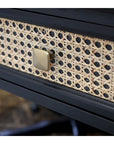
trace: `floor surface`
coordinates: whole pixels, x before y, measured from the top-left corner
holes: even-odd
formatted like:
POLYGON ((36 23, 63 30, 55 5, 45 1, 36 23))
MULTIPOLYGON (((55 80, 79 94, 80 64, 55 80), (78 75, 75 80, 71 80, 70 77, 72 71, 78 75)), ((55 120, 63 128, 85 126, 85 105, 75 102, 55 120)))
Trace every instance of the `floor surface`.
MULTIPOLYGON (((8 92, 1 90, 0 91, 0 131, 15 129, 20 128, 21 128, 29 126, 33 126, 31 125, 38 123, 42 121, 49 120, 55 120, 63 116, 50 110, 40 106, 37 108, 33 103, 22 98, 14 95, 8 92)), ((87 131, 86 135, 107 135, 107 134, 98 130, 97 131, 93 128, 94 129, 90 132, 87 131)), ((72 133, 64 133, 60 134, 56 133, 52 133, 51 135, 71 135, 72 137, 72 133)))

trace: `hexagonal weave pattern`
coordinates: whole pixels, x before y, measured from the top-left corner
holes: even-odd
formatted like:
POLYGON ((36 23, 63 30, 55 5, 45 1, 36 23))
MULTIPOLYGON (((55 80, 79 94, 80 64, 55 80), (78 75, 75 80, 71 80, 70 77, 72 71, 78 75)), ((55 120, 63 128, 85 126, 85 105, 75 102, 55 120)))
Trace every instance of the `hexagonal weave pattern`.
POLYGON ((74 33, 66 32, 58 30, 30 24, 20 22, 3 18, 0 18, 0 64, 4 65, 23 72, 28 73, 35 76, 69 87, 82 92, 90 94, 91 96, 95 96, 114 102, 114 42, 106 40, 95 38, 90 37, 74 33), (33 65, 33 59, 32 57, 34 48, 39 49, 48 50, 48 51, 52 50, 54 52, 55 58, 51 61, 50 70, 46 72, 36 68, 33 65))

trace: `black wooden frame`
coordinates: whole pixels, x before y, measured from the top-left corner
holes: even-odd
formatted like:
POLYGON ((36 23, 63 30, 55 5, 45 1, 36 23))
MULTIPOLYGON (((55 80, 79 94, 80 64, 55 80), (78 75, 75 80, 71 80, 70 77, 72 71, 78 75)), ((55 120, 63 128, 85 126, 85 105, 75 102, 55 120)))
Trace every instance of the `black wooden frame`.
MULTIPOLYGON (((95 18, 91 21, 87 20, 83 21, 84 16, 87 17, 88 15, 89 19, 92 19, 92 11, 88 12, 88 10, 86 10, 86 13, 82 11, 82 12, 79 13, 80 15, 81 16, 76 18, 78 19, 73 18, 69 19, 69 18, 70 17, 73 12, 67 17, 64 16, 65 14, 64 12, 63 15, 63 17, 59 16, 58 17, 50 14, 54 11, 52 11, 48 10, 50 13, 47 15, 45 14, 47 11, 47 9, 38 9, 33 11, 32 9, 0 9, 0 17, 6 18, 19 21, 22 22, 31 23, 29 24, 34 24, 47 27, 61 30, 70 32, 77 33, 93 37, 96 37, 109 40, 114 41, 114 24, 113 13, 109 13, 107 16, 104 11, 104 13, 98 13, 97 11, 93 13, 95 18), (104 18, 105 19, 101 21, 100 20, 103 16, 104 18), (44 13, 41 13, 41 11, 44 11, 44 13), (98 21, 100 21, 101 22, 99 24, 98 21), (104 25, 102 24, 105 23, 104 25), (106 20, 105 18, 106 16, 106 20), (100 18, 97 18, 98 17, 100 18)), ((57 12, 59 11, 58 9, 57 12)))
MULTIPOLYGON (((111 102, 92 96, 60 85, 55 83, 50 82, 34 76, 20 72, 16 70, 0 65, 0 88, 16 94, 34 102, 44 106, 50 109, 70 117, 77 120, 85 123, 112 134, 114 134, 114 104, 111 102)), ((48 27, 53 27, 59 29, 67 30, 68 28, 68 31, 72 30, 73 32, 77 31, 74 27, 70 28, 65 22, 69 23, 70 22, 72 26, 76 24, 74 20, 72 21, 68 19, 63 19, 62 23, 59 17, 56 21, 56 17, 53 17, 45 15, 28 12, 21 10, 23 11, 12 9, 0 9, 0 17, 9 18, 13 20, 19 20, 19 21, 31 23, 31 15, 32 17, 32 24, 42 25, 48 27), (48 22, 46 21, 48 18, 54 20, 50 22, 50 19, 48 22), (41 21, 36 20, 36 16, 39 20, 39 17, 41 21), (58 22, 55 26, 54 23, 56 22, 58 22)), ((110 39, 111 35, 107 37, 109 35, 106 30, 104 36, 104 37, 110 39)), ((90 35, 94 36, 94 31, 90 31, 91 33, 90 35)), ((84 33, 89 34, 86 32, 87 30, 85 25, 84 33)), ((101 36, 99 32, 99 36, 102 37, 102 34, 101 36)), ((109 29, 113 29, 111 26, 109 29)), ((96 27, 96 25, 93 26, 96 27)))

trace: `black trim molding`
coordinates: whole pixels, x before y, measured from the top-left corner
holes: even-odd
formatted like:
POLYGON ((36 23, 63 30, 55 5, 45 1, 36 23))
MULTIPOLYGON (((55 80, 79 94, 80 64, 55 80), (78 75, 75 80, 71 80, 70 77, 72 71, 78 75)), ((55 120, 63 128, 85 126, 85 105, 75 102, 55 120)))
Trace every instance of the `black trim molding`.
MULTIPOLYGON (((109 25, 105 25, 97 23, 98 20, 94 20, 92 23, 86 20, 86 21, 79 20, 79 17, 77 21, 76 19, 71 19, 63 17, 51 15, 45 15, 47 14, 37 12, 17 9, 0 9, 0 17, 7 18, 9 19, 18 21, 27 23, 32 24, 38 25, 51 28, 57 29, 65 31, 67 31, 80 34, 98 38, 105 39, 109 40, 114 41, 114 34, 113 17, 112 19, 111 26, 109 25)), ((106 21, 108 20, 104 17, 103 21, 106 21)), ((94 16, 97 17, 98 13, 94 16)), ((82 12, 79 12, 83 14, 83 9, 82 12)), ((89 16, 87 13, 86 14, 86 16, 89 16)), ((72 14, 71 12, 70 16, 72 14)), ((103 22, 105 23, 107 22, 103 22)), ((112 16, 112 13, 111 14, 112 16)))

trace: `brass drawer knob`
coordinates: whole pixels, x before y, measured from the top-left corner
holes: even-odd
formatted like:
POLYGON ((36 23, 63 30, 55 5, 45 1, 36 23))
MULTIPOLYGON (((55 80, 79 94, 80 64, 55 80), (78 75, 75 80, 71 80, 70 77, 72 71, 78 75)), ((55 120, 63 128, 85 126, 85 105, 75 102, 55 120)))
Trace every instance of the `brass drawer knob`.
POLYGON ((44 50, 38 49, 33 49, 33 65, 37 68, 45 71, 49 71, 50 67, 50 62, 52 58, 53 60, 54 56, 53 52, 50 51, 50 52, 44 50))

